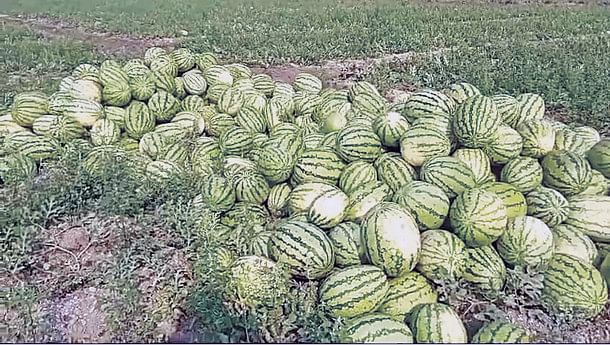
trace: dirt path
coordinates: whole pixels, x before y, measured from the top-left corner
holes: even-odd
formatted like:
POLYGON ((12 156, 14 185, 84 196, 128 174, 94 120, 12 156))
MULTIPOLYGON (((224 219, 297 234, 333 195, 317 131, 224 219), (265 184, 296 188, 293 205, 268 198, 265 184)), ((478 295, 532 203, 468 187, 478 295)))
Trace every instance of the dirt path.
POLYGON ((180 39, 167 37, 163 38, 153 37, 136 37, 117 33, 89 31, 78 25, 64 21, 41 17, 32 18, 18 17, 0 14, 0 24, 16 27, 26 27, 48 40, 70 40, 84 43, 92 45, 99 51, 108 55, 117 55, 129 57, 141 57, 149 47, 156 46, 171 48, 175 47, 180 43, 180 39))

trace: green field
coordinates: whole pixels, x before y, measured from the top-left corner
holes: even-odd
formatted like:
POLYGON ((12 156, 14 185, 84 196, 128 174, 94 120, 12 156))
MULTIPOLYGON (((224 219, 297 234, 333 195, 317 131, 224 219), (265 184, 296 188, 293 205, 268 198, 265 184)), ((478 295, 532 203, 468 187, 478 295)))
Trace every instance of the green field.
MULTIPOLYGON (((27 90, 55 91, 61 79, 82 63, 98 64, 109 58, 125 61, 139 55, 158 41, 170 46, 217 53, 222 62, 239 62, 273 73, 298 70, 312 71, 336 85, 362 80, 373 82, 385 94, 394 89, 410 91, 426 87, 441 88, 460 80, 476 85, 485 94, 534 92, 545 97, 548 116, 562 121, 592 126, 607 136, 610 132, 610 6, 567 4, 561 1, 553 5, 499 4, 495 1, 453 2, 372 0, 252 0, 248 1, 148 0, 4 0, 0 2, 0 116, 6 113, 16 93, 27 90)), ((295 287, 284 310, 263 311, 255 316, 242 305, 227 304, 223 299, 225 277, 218 273, 222 264, 214 253, 223 244, 216 239, 218 218, 194 212, 195 181, 160 186, 144 183, 117 167, 109 167, 102 177, 91 178, 83 170, 77 148, 67 148, 60 161, 46 163, 43 176, 25 185, 0 186, 0 284, 7 303, 0 306, 8 332, 0 332, 1 342, 92 342, 109 341, 134 342, 193 341, 216 342, 335 342, 338 324, 316 306, 316 283, 304 282, 295 287), (74 315, 84 319, 80 327, 74 315)), ((610 311, 607 307, 599 319, 570 324, 541 312, 538 301, 541 287, 540 274, 515 270, 509 272, 510 282, 500 296, 470 296, 460 284, 442 286, 441 297, 475 325, 489 318, 518 319, 540 333, 539 341, 609 341, 610 311)))

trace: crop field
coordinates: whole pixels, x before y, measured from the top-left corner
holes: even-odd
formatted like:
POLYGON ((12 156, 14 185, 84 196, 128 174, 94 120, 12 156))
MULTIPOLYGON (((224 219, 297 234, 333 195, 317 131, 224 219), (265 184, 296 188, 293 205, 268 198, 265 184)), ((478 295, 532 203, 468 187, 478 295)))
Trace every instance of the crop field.
MULTIPOLYGON (((99 65, 109 58, 123 63, 143 56, 150 47, 187 48, 195 52, 213 52, 222 64, 239 63, 290 84, 302 71, 319 77, 326 86, 343 89, 362 81, 371 82, 386 99, 428 87, 440 90, 455 82, 472 83, 485 95, 535 93, 545 98, 547 118, 570 124, 595 128, 604 138, 610 134, 610 7, 602 1, 526 1, 266 0, 230 1, 212 0, 6 0, 0 1, 0 118, 9 112, 16 95, 26 91, 55 92, 64 78, 82 63, 99 65)), ((319 281, 306 279, 295 281, 280 308, 255 307, 226 298, 234 283, 223 273, 232 256, 223 251, 224 218, 195 204, 198 177, 157 183, 144 182, 120 165, 104 167, 102 174, 92 176, 84 165, 81 147, 64 145, 55 159, 43 162, 38 176, 26 182, 14 183, 0 180, 0 288, 1 342, 338 342, 343 320, 331 317, 328 309, 319 305, 319 281)), ((464 322, 469 339, 486 321, 509 320, 532 333, 536 342, 610 342, 610 307, 608 303, 594 319, 580 320, 573 315, 548 313, 542 305, 543 273, 518 266, 507 269, 505 286, 492 294, 473 292, 463 280, 437 282, 438 301, 450 305, 464 322)), ((233 228, 254 221, 243 210, 233 228)), ((236 248, 248 247, 249 243, 236 243, 236 248)), ((0 135, 0 159, 4 154, 0 135)))

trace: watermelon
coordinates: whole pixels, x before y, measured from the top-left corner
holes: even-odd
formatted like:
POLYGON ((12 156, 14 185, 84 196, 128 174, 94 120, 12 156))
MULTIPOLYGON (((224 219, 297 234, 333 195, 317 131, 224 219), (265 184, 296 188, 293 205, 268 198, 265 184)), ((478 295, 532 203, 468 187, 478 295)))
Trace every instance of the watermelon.
POLYGON ((428 126, 414 125, 408 129, 400 139, 400 151, 404 160, 411 165, 417 167, 421 166, 428 160, 437 157, 446 156, 450 153, 451 145, 449 138, 440 130, 428 126))
POLYGON ((352 221, 358 221, 372 208, 382 202, 391 199, 391 189, 385 183, 377 181, 373 181, 363 184, 351 193, 349 195, 350 200, 348 208, 346 212, 345 220, 352 221))
POLYGON ((143 101, 147 101, 156 91, 155 79, 151 73, 143 76, 131 78, 129 83, 131 91, 131 96, 136 100, 143 101))
POLYGON ((431 115, 438 117, 450 117, 455 108, 455 102, 450 98, 441 92, 429 89, 423 89, 412 94, 405 104, 402 113, 406 118, 411 123, 418 118, 431 115))
POLYGON ((358 316, 374 310, 378 306, 385 296, 388 289, 387 277, 382 270, 374 266, 366 265, 356 265, 334 271, 321 283, 319 291, 320 303, 328 308, 331 314, 336 317, 349 318, 358 316))
POLYGON ((340 130, 337 135, 336 140, 336 148, 337 152, 342 158, 348 162, 352 162, 357 160, 374 161, 382 152, 382 146, 379 137, 371 129, 361 125, 350 125, 340 130))
POLYGON ((459 195, 453 202, 450 208, 449 216, 452 227, 454 231, 464 242, 469 247, 479 247, 489 245, 501 236, 504 232, 507 222, 507 212, 502 200, 493 193, 479 188, 472 188, 459 195))
POLYGON ((165 183, 173 179, 177 178, 183 173, 183 169, 181 168, 179 164, 169 161, 159 160, 150 162, 146 167, 145 171, 146 175, 152 182, 157 183, 165 183))
POLYGON ((524 328, 508 322, 495 321, 486 324, 478 330, 472 339, 472 343, 481 343, 485 344, 492 343, 507 343, 511 344, 522 343, 532 343, 532 338, 524 328))
POLYGON ((212 211, 219 212, 228 211, 234 204, 236 200, 236 193, 229 181, 225 177, 213 175, 204 180, 201 187, 201 193, 202 199, 212 211))
MULTIPOLYGON (((77 79, 71 85, 71 87, 68 93, 72 98, 84 99, 96 102, 102 102, 102 87, 97 82, 89 80, 77 79)), ((107 94, 107 90, 105 94, 107 94)))
POLYGON ((144 57, 144 61, 145 65, 149 66, 151 64, 152 60, 159 56, 166 55, 168 55, 167 51, 163 48, 159 47, 151 47, 146 50, 144 57))
POLYGON ((345 343, 413 343, 413 336, 408 326, 401 322, 395 320, 389 315, 378 313, 370 313, 349 320, 340 330, 340 342, 345 343))
POLYGON ((389 112, 386 114, 379 117, 373 121, 373 129, 381 140, 382 144, 388 147, 399 147, 400 143, 400 139, 404 133, 409 129, 409 122, 400 114, 396 112, 389 112))
POLYGON ((331 184, 337 184, 345 164, 334 149, 325 147, 317 149, 314 149, 304 152, 297 161, 293 173, 294 181, 299 184, 305 182, 325 182, 331 184))
POLYGON ((49 110, 49 100, 47 96, 40 92, 25 92, 17 94, 14 98, 11 110, 12 119, 15 123, 21 126, 28 127, 32 125, 35 119, 43 115, 48 114, 49 110))
POLYGON ((384 98, 377 94, 363 92, 356 95, 352 100, 352 111, 360 117, 368 118, 373 120, 381 116, 387 111, 386 103, 384 98))
POLYGON ((282 293, 287 292, 288 286, 286 278, 282 276, 282 272, 274 262, 264 257, 256 256, 245 256, 237 259, 232 266, 230 271, 231 275, 231 281, 235 287, 236 293, 240 301, 246 305, 254 307, 259 306, 275 306, 282 302, 282 293))
POLYGON ((528 157, 539 158, 544 156, 553 150, 555 143, 555 130, 550 122, 546 120, 533 120, 522 123, 515 128, 523 140, 523 148, 521 154, 528 157))
POLYGON ((480 95, 476 95, 466 100, 457 106, 453 120, 453 131, 460 143, 465 146, 471 148, 481 148, 492 142, 495 133, 499 127, 501 122, 501 118, 495 105, 491 98, 480 95))
POLYGON ((498 95, 490 96, 495 105, 502 120, 502 123, 506 125, 511 127, 515 127, 520 119, 521 111, 521 105, 517 99, 509 95, 503 94, 498 95))
POLYGON ((124 71, 119 63, 113 60, 106 60, 101 64, 99 71, 99 80, 101 85, 105 88, 109 86, 116 85, 123 85, 128 84, 129 77, 125 71, 124 71))
POLYGON ((107 167, 112 166, 122 161, 126 157, 126 152, 117 146, 111 145, 101 145, 93 148, 85 157, 83 164, 84 170, 89 174, 95 176, 99 176, 107 167))
POLYGON ((538 268, 545 267, 548 262, 553 256, 553 236, 552 232, 546 224, 539 219, 529 216, 510 218, 507 224, 506 230, 497 243, 498 252, 507 264, 517 266, 538 268))
POLYGON ((171 52, 170 55, 173 60, 176 64, 179 72, 185 72, 191 70, 195 65, 195 57, 193 53, 189 49, 185 48, 178 48, 171 52))
POLYGON ((443 93, 448 96, 454 100, 456 104, 460 104, 470 98, 481 94, 478 88, 471 84, 464 82, 460 82, 449 85, 443 92, 443 93))
POLYGON ((387 294, 377 309, 378 312, 385 313, 402 322, 409 313, 418 305, 429 303, 436 303, 438 300, 438 296, 432 285, 420 273, 414 272, 410 272, 395 278, 389 279, 387 294))
POLYGON ((155 127, 155 116, 150 111, 146 104, 138 101, 133 101, 127 109, 124 120, 126 133, 131 137, 138 139, 142 137, 146 133, 153 131, 155 127))
POLYGON ((349 198, 343 191, 336 189, 334 190, 323 193, 314 200, 308 213, 307 218, 310 223, 314 224, 323 229, 328 229, 337 225, 343 221, 349 201, 349 198))
POLYGON ((120 138, 120 127, 111 120, 104 119, 100 119, 95 122, 90 131, 91 142, 95 146, 112 144, 118 142, 120 138))
POLYGON ((196 66, 199 70, 204 71, 209 67, 217 64, 218 60, 217 56, 213 53, 209 52, 205 52, 203 53, 199 53, 194 55, 195 62, 196 66))
POLYGON ((502 182, 490 182, 481 186, 481 188, 489 192, 495 193, 502 201, 507 211, 507 217, 512 218, 526 215, 528 210, 528 204, 524 195, 516 189, 517 188, 510 184, 502 182))
POLYGON ((507 163, 511 160, 519 156, 523 147, 523 140, 521 136, 517 131, 510 127, 505 125, 500 125, 489 143, 483 149, 490 159, 492 163, 498 165, 507 163))
POLYGON ((95 66, 90 64, 85 63, 81 64, 74 69, 71 75, 77 79, 88 80, 93 81, 99 83, 99 68, 95 66))
POLYGON ((608 195, 610 191, 609 189, 610 185, 610 181, 600 172, 596 170, 592 170, 591 173, 592 179, 589 185, 584 191, 579 194, 582 195, 608 195))
POLYGON ((335 252, 337 266, 344 267, 358 265, 364 262, 366 257, 362 243, 360 234, 361 230, 358 224, 351 222, 344 222, 334 227, 327 233, 335 252))
POLYGON ((417 262, 421 246, 420 237, 416 222, 409 212, 398 204, 387 202, 382 202, 368 211, 362 220, 361 233, 363 244, 368 257, 372 264, 381 268, 391 277, 395 277, 413 270, 417 262))
POLYGON ((568 217, 568 201, 563 195, 556 190, 540 186, 536 189, 527 195, 527 214, 541 220, 550 227, 556 226, 563 222, 568 217))
POLYGON ((552 312, 557 313, 568 313, 576 317, 591 318, 599 314, 608 300, 608 288, 604 279, 598 270, 591 265, 572 256, 557 253, 550 262, 547 269, 544 273, 544 286, 542 292, 542 299, 547 309, 552 312))
MULTIPOLYGON (((258 74, 251 77, 252 81, 253 79, 255 89, 262 92, 267 96, 271 97, 274 93, 276 86, 271 76, 264 74, 258 74)), ((290 95, 291 98, 294 95, 290 95)))
POLYGON ((151 113, 157 120, 162 122, 171 120, 180 110, 180 103, 174 96, 167 92, 163 91, 159 91, 153 95, 148 101, 148 107, 151 113))
POLYGON ((573 256, 592 265, 598 255, 598 251, 594 243, 590 238, 574 227, 566 224, 561 224, 552 228, 554 252, 560 254, 564 254, 573 256))
POLYGON ((542 161, 543 175, 543 183, 547 186, 552 188, 562 193, 567 196, 575 195, 581 193, 588 187, 592 180, 591 167, 585 158, 569 151, 553 151, 544 157, 542 161))
POLYGON ((300 73, 296 75, 293 85, 296 92, 302 92, 314 94, 318 94, 322 89, 322 81, 317 77, 311 74, 307 73, 300 73))
POLYGON ((57 140, 51 138, 39 136, 35 136, 18 146, 16 152, 35 160, 39 160, 49 158, 57 153, 57 149, 59 144, 57 140))
POLYGON ((506 268, 502 259, 495 249, 491 245, 474 248, 467 248, 465 251, 464 269, 462 275, 463 279, 477 287, 483 291, 498 292, 503 288, 506 277, 506 268))
POLYGON ((421 234, 421 253, 416 268, 422 275, 431 280, 436 281, 442 281, 444 280, 455 281, 461 276, 464 269, 465 250, 465 246, 463 241, 455 235, 448 231, 444 230, 427 230, 421 234))
POLYGON ((20 153, 8 155, 0 158, 0 181, 6 182, 21 181, 34 177, 37 172, 37 165, 34 159, 20 153))
POLYGON ((246 171, 242 171, 234 175, 225 172, 225 175, 233 179, 233 185, 235 189, 236 200, 255 204, 261 204, 266 201, 271 188, 263 175, 257 172, 246 171))
POLYGON ((318 279, 324 277, 330 272, 334 265, 335 260, 333 247, 327 236, 324 232, 314 225, 298 221, 285 221, 279 225, 271 238, 269 245, 269 252, 273 260, 288 267, 293 275, 304 277, 310 279, 318 279))
POLYGON ((489 157, 480 149, 473 149, 463 148, 455 151, 452 155, 470 168, 474 175, 475 183, 478 186, 490 181, 493 177, 491 170, 491 163, 489 157))
POLYGON ((416 170, 404 160, 399 153, 389 152, 381 155, 375 160, 374 165, 377 171, 377 175, 380 180, 388 185, 393 191, 397 191, 398 189, 414 180, 417 176, 416 170))
POLYGON ((376 95, 380 95, 379 92, 376 87, 372 84, 368 82, 364 81, 359 81, 354 83, 350 86, 350 87, 348 91, 348 98, 351 102, 358 94, 367 93, 376 95))
POLYGON ((474 174, 466 164, 453 157, 437 157, 429 160, 421 167, 420 175, 422 181, 438 186, 446 193, 449 198, 454 198, 463 192, 476 186, 474 178, 474 174))
POLYGON ((176 77, 178 74, 178 67, 172 57, 168 55, 161 55, 154 58, 151 62, 149 67, 152 72, 161 72, 169 74, 171 76, 176 77))
POLYGON ((582 139, 585 147, 585 152, 590 150, 595 144, 601 140, 600 133, 592 127, 586 126, 579 126, 572 129, 575 134, 582 139))
POLYGON ((610 139, 603 139, 596 143, 587 153, 587 158, 591 165, 593 169, 595 169, 602 173, 605 177, 610 179, 610 139))
POLYGON ((536 159, 529 157, 519 157, 512 159, 502 168, 500 176, 501 181, 508 183, 517 188, 520 192, 525 193, 530 192, 542 184, 543 177, 543 170, 540 164, 536 159))
POLYGON ((413 331, 416 343, 466 343, 468 339, 465 327, 457 314, 452 308, 447 305, 439 303, 429 303, 425 304, 421 304, 414 308, 412 314, 408 317, 410 326, 413 331))
POLYGON ((124 128, 124 122, 126 114, 126 110, 127 109, 119 107, 108 106, 104 107, 104 112, 105 118, 112 121, 119 126, 119 127, 122 131, 124 128))
POLYGON ((523 123, 533 120, 540 120, 544 117, 545 109, 545 104, 544 100, 540 95, 532 93, 525 93, 517 96, 516 99, 519 103, 520 112, 519 117, 515 124, 517 126, 523 123))
POLYGON ((585 143, 584 138, 578 135, 576 132, 569 128, 563 128, 556 131, 554 149, 559 151, 563 150, 571 152, 580 156, 584 156, 588 149, 591 149, 585 143))
POLYGON ((580 196, 575 196, 568 199, 569 207, 568 216, 564 223, 572 226, 590 237, 595 241, 610 242, 610 211, 610 196, 584 195, 580 196))
POLYGON ((404 207, 414 216, 417 223, 421 229, 437 229, 443 224, 449 212, 450 201, 445 192, 440 188, 432 184, 421 181, 413 181, 401 187, 394 195, 393 201, 404 207))
POLYGON ((318 197, 326 192, 337 190, 337 187, 329 184, 317 182, 311 182, 309 183, 305 183, 294 187, 288 201, 288 210, 290 214, 307 213, 311 207, 313 203, 318 197))

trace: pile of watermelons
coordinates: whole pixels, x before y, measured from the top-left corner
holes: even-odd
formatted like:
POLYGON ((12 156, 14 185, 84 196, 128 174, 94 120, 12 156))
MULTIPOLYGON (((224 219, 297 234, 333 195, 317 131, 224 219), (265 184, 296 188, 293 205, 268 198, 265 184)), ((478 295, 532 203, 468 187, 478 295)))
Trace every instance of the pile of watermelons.
POLYGON ((291 85, 264 74, 255 74, 244 64, 220 64, 215 54, 150 48, 143 58, 121 63, 109 59, 99 66, 82 64, 62 81, 56 93, 26 92, 16 95, 10 113, 0 116, 0 177, 4 182, 35 177, 40 161, 54 158, 61 145, 76 144, 85 152, 84 167, 93 176, 118 161, 126 165, 130 174, 160 184, 194 175, 200 183, 193 205, 219 215, 218 231, 229 240, 237 235, 247 239, 247 250, 225 247, 226 262, 241 302, 251 306, 281 303, 272 297, 295 279, 319 280, 319 301, 336 317, 346 320, 340 336, 343 341, 456 342, 520 342, 532 340, 532 335, 517 325, 501 322, 488 323, 470 340, 462 322, 452 307, 438 302, 436 282, 462 280, 482 291, 500 291, 505 284, 507 267, 519 266, 544 272, 543 300, 550 313, 569 313, 589 319, 599 314, 607 303, 610 274, 610 141, 588 126, 572 126, 545 118, 545 102, 539 94, 484 95, 473 85, 458 82, 442 90, 423 89, 413 93, 402 93, 390 104, 371 83, 359 82, 344 90, 323 87, 323 82, 312 74, 300 73, 291 85), (278 266, 289 269, 291 279, 275 273, 278 266))

